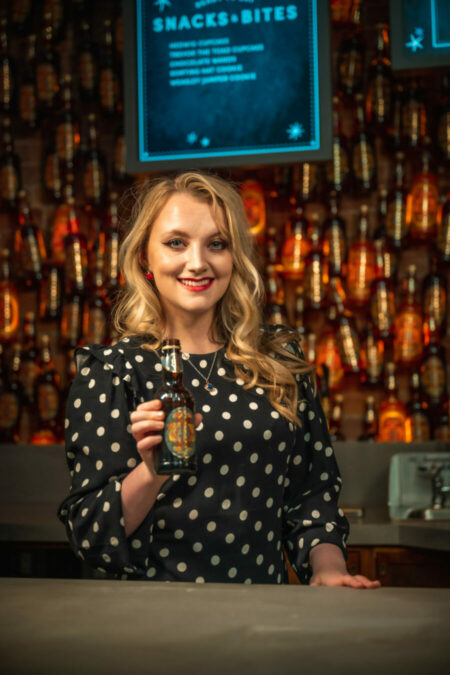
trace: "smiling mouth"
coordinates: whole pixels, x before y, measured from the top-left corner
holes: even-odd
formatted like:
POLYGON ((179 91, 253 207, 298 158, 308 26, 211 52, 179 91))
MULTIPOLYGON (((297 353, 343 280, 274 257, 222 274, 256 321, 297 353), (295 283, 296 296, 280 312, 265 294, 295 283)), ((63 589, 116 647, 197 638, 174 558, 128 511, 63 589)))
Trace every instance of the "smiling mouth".
POLYGON ((178 279, 179 282, 186 288, 193 291, 199 291, 204 290, 210 287, 215 279, 212 278, 204 278, 200 279, 178 279))

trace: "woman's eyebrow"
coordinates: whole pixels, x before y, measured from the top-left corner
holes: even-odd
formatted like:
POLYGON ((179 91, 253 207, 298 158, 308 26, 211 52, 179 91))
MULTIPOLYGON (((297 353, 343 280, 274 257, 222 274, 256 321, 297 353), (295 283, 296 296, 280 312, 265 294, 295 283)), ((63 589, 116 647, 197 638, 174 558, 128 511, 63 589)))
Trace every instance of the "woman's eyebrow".
MULTIPOLYGON (((190 236, 188 232, 180 229, 175 228, 167 231, 162 234, 163 238, 174 236, 179 236, 188 237, 190 236)), ((206 239, 209 239, 218 236, 223 236, 219 230, 218 229, 214 231, 207 235, 206 239)))

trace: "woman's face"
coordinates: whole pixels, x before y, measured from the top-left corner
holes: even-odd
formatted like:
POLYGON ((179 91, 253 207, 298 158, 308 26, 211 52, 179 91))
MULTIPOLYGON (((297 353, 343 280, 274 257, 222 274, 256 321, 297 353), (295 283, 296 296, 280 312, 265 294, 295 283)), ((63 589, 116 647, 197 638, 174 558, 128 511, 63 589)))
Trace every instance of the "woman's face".
POLYGON ((211 207, 188 194, 176 193, 169 198, 153 225, 147 247, 147 255, 148 269, 152 272, 162 305, 167 316, 181 315, 187 313, 210 314, 212 321, 215 306, 227 290, 231 277, 233 264, 232 255, 225 240, 218 227, 211 207))

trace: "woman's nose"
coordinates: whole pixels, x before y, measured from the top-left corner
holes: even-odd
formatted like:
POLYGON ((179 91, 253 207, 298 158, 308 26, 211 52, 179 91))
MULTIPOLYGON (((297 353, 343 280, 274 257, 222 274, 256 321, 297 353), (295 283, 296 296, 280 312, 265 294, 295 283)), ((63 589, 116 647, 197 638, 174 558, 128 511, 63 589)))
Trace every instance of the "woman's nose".
POLYGON ((187 267, 192 271, 197 273, 201 272, 205 270, 207 265, 205 257, 205 252, 202 246, 192 243, 188 250, 188 254, 187 267))

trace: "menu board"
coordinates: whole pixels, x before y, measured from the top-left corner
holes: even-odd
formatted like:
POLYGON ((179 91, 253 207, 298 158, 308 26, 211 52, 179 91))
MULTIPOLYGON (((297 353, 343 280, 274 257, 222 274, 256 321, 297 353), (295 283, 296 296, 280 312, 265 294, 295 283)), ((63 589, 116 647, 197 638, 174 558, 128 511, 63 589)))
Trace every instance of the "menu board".
POLYGON ((153 0, 136 0, 124 3, 125 89, 125 116, 128 170, 133 172, 160 168, 289 162, 304 159, 329 159, 331 155, 331 93, 330 89, 328 0, 153 0))
POLYGON ((450 0, 390 0, 390 18, 392 45, 392 64, 394 69, 406 69, 428 67, 442 67, 450 65, 450 0))

